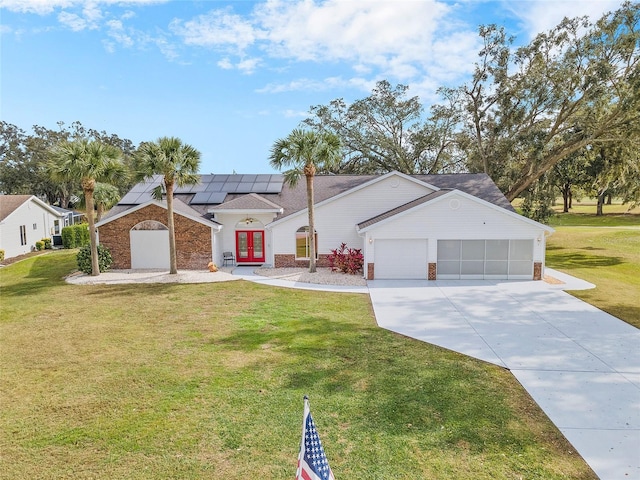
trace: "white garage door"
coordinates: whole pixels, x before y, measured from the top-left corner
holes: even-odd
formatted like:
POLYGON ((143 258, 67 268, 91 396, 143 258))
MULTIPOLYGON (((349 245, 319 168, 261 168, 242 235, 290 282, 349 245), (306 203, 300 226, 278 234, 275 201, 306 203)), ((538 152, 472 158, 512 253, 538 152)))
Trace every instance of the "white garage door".
POLYGON ((374 247, 374 279, 427 279, 427 239, 376 239, 374 247))
POLYGON ((131 264, 131 269, 170 269, 169 250, 169 232, 166 230, 130 230, 131 264))
POLYGON ((438 246, 437 279, 533 279, 533 240, 504 240, 438 240, 438 246))

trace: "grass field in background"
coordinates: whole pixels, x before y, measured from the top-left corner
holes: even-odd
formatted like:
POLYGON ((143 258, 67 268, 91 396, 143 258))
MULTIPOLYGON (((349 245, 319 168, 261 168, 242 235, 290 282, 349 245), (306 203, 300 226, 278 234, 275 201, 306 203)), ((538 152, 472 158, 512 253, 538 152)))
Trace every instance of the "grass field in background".
POLYGON ((368 296, 276 288, 242 281, 204 284, 68 285, 61 278, 76 268, 73 254, 61 251, 30 258, 0 269, 1 298, 0 325, 2 375, 0 393, 0 478, 9 479, 290 479, 294 476, 301 432, 303 394, 310 396, 312 412, 336 478, 403 479, 430 478, 465 479, 593 479, 597 478, 507 370, 377 328, 368 296))
POLYGON ((550 267, 588 281, 596 285, 595 289, 569 292, 573 295, 635 326, 640 328, 640 240, 640 209, 636 208, 629 213, 621 213, 628 210, 627 206, 617 204, 604 206, 604 216, 595 216, 595 204, 576 204, 570 213, 559 213, 551 219, 550 223, 557 231, 547 239, 547 251, 546 264, 550 267))

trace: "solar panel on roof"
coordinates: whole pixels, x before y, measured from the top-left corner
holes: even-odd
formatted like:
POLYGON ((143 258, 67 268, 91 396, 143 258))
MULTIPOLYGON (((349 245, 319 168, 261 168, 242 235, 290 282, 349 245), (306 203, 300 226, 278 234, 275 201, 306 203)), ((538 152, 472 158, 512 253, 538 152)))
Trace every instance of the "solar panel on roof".
POLYGON ((142 182, 137 184, 132 187, 129 193, 140 193, 144 192, 147 186, 146 183, 142 182))
POLYGON ((156 181, 155 179, 146 183, 145 182, 145 187, 144 192, 148 192, 152 190, 161 184, 161 180, 157 179, 156 181))
POLYGON ((194 196, 190 203, 191 204, 218 204, 223 202, 226 196, 226 192, 197 192, 194 196))
MULTIPOLYGON (((227 194, 262 193, 281 193, 284 177, 280 174, 207 174, 200 176, 200 183, 176 188, 175 193, 185 195, 194 194, 190 204, 219 204, 223 202, 227 194)), ((147 181, 137 184, 127 193, 119 203, 126 205, 142 204, 152 199, 151 191, 163 182, 163 176, 155 175, 147 181)))
POLYGON ((209 199, 210 193, 211 192, 199 192, 194 195, 194 196, 190 202, 190 204, 206 204, 208 199, 209 199))
POLYGON ((276 183, 274 183, 270 182, 267 188, 264 193, 279 193, 282 189, 282 182, 276 183))
POLYGON ((139 192, 136 192, 130 191, 121 199, 119 203, 122 204, 135 204, 135 199, 137 199, 139 195, 139 192))

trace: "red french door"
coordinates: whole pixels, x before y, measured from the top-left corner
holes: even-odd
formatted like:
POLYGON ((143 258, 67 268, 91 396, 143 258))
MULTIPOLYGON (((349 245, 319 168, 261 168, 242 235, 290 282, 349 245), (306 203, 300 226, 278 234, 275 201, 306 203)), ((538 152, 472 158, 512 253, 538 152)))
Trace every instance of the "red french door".
POLYGON ((257 231, 236 231, 236 258, 238 263, 262 263, 265 261, 264 242, 264 231, 261 230, 257 231))

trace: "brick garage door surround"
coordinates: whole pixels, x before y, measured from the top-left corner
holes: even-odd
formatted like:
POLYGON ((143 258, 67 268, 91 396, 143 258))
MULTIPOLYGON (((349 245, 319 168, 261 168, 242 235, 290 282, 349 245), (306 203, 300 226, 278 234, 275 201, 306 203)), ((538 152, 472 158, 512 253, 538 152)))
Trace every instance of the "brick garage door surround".
MULTIPOLYGON (((118 218, 99 227, 99 237, 100 243, 109 249, 113 258, 113 269, 131 269, 131 253, 129 235, 130 230, 142 221, 151 220, 167 225, 167 210, 156 205, 150 205, 118 218)), ((175 229, 177 266, 179 269, 194 270, 207 269, 208 263, 212 261, 212 228, 195 221, 178 213, 174 212, 174 225, 175 229)))

